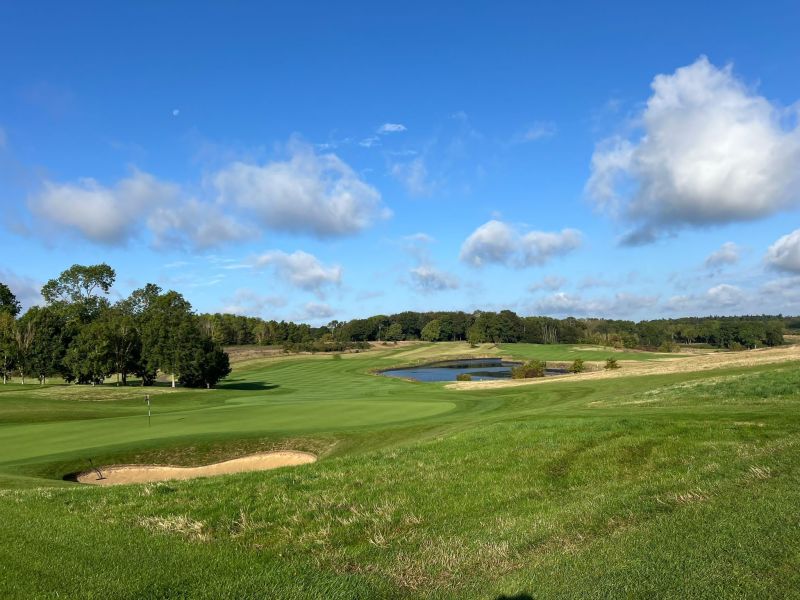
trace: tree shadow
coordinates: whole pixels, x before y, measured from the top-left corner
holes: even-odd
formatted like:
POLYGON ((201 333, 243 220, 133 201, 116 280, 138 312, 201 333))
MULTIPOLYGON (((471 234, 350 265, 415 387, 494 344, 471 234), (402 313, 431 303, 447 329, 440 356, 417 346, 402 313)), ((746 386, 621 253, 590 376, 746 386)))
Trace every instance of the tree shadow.
POLYGON ((502 594, 499 596, 497 596, 495 600, 534 600, 532 596, 526 593, 517 593, 519 594, 510 595, 502 594))
POLYGON ((275 389, 279 387, 279 385, 262 382, 232 382, 226 383, 217 384, 216 388, 219 389, 231 390, 254 391, 263 391, 275 389))

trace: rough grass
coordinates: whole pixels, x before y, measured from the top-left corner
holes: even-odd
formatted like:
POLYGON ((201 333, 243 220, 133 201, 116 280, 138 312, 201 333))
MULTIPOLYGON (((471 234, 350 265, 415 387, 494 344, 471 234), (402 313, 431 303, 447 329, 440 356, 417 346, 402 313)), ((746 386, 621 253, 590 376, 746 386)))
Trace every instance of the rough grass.
POLYGON ((0 457, 15 453, 15 460, 1 462, 0 534, 9 543, 0 545, 0 597, 168 598, 492 598, 528 594, 531 598, 618 597, 796 597, 800 584, 800 421, 797 364, 538 386, 485 392, 456 392, 435 384, 416 384, 372 376, 370 370, 395 362, 406 348, 381 354, 345 355, 341 361, 311 357, 251 365, 213 395, 182 391, 164 398, 174 429, 141 434, 123 399, 117 416, 71 419, 65 406, 115 409, 115 402, 89 403, 58 398, 61 408, 47 424, 60 434, 14 450, 24 428, 44 424, 13 421, 0 425, 0 457), (166 462, 207 462, 207 457, 248 450, 259 445, 313 446, 326 457, 318 463, 277 471, 114 488, 46 487, 34 475, 55 477, 89 449, 99 460, 125 456, 160 457, 166 462), (354 396, 371 415, 360 425, 336 414, 340 403, 354 396), (294 411, 307 406, 303 423, 273 420, 268 406, 294 411), (394 402, 409 403, 407 419, 387 420, 382 405, 394 402), (450 405, 445 411, 420 417, 413 403, 450 405), (100 423, 130 440, 90 438, 100 423))

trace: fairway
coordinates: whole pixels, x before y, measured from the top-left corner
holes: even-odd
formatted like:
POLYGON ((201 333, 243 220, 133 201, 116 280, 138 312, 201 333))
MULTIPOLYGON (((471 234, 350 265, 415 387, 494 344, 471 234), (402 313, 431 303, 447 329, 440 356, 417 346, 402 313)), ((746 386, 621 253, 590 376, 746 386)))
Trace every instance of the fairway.
MULTIPOLYGON (((496 598, 504 594, 528 594, 532 597, 616 596, 621 588, 634 598, 662 594, 685 597, 731 596, 791 596, 797 588, 800 547, 798 525, 800 367, 793 362, 598 380, 582 379, 492 390, 457 390, 376 376, 373 371, 434 355, 436 349, 422 343, 344 355, 279 357, 242 363, 218 390, 166 390, 153 396, 154 415, 149 428, 140 388, 5 386, 0 394, 0 518, 0 534, 15 542, 0 549, 0 595, 7 598, 37 597, 55 589, 65 596, 107 597, 458 598, 496 598), (192 480, 102 488, 60 481, 64 475, 95 465, 138 463, 196 466, 272 449, 307 451, 321 458, 316 464, 192 480), (50 408, 50 420, 35 408, 40 401, 50 408), (145 574, 140 568, 142 555, 153 565, 145 574)), ((485 349, 442 344, 440 356, 487 353, 485 349)), ((552 349, 520 346, 518 354, 552 353, 552 349)))

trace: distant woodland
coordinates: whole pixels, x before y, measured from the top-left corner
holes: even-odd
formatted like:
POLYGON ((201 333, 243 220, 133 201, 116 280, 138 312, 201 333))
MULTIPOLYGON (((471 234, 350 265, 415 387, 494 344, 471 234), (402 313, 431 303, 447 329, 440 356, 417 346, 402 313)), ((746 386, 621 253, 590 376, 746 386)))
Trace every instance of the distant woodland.
POLYGON ((442 341, 466 341, 472 344, 491 343, 597 344, 622 348, 672 351, 685 344, 737 350, 782 344, 786 330, 800 330, 800 318, 779 316, 693 317, 639 321, 571 317, 560 319, 541 316, 520 316, 509 310, 497 312, 405 312, 344 321, 333 321, 321 327, 298 323, 227 314, 196 314, 184 296, 149 283, 114 304, 106 297, 117 275, 109 265, 102 264, 86 266, 76 264, 42 286, 43 306, 34 306, 21 314, 20 305, 7 285, 0 283, 0 370, 4 383, 11 375, 43 382, 56 375, 71 383, 97 384, 115 375, 123 386, 132 375, 142 385, 153 385, 159 372, 170 376, 172 382, 191 387, 211 387, 230 372, 229 359, 222 346, 237 345, 281 346, 287 351, 333 352, 367 347, 370 342, 393 342, 405 340, 442 341))

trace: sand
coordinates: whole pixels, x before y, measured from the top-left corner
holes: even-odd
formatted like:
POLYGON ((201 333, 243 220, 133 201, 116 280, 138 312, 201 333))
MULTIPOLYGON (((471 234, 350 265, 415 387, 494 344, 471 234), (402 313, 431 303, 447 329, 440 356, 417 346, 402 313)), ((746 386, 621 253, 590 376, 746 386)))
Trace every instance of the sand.
POLYGON ((150 465, 118 465, 99 468, 104 477, 100 480, 96 471, 83 472, 76 477, 78 482, 95 485, 110 485, 191 479, 195 478, 254 471, 269 470, 289 466, 293 466, 315 462, 317 458, 313 454, 294 451, 276 451, 256 454, 199 467, 185 467, 150 465))
POLYGON ((633 361, 617 360, 621 368, 614 370, 604 370, 534 379, 512 380, 497 380, 473 382, 458 382, 445 386, 452 389, 467 390, 500 388, 568 381, 574 382, 621 377, 651 375, 709 370, 734 367, 743 367, 792 361, 800 361, 800 345, 777 347, 735 352, 718 352, 692 356, 648 361, 633 361))

